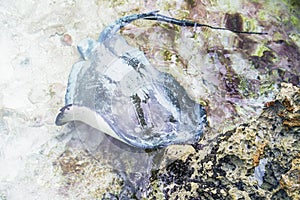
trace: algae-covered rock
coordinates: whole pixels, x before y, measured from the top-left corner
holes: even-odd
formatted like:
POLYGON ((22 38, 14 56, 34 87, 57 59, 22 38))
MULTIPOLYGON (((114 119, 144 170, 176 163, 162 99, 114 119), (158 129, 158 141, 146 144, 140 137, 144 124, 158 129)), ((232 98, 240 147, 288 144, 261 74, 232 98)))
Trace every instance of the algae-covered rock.
POLYGON ((299 157, 300 153, 299 114, 300 103, 299 99, 300 95, 300 88, 289 84, 283 83, 279 93, 274 101, 268 103, 259 117, 219 136, 211 141, 202 140, 199 144, 195 145, 196 152, 191 152, 189 156, 185 159, 179 158, 154 174, 152 182, 152 196, 160 196, 166 199, 299 199, 300 183, 299 157))

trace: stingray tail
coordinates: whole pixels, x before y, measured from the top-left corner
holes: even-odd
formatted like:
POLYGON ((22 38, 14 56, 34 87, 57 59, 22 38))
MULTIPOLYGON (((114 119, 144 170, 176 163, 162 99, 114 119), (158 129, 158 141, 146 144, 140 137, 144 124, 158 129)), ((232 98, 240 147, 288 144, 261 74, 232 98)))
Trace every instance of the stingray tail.
POLYGON ((156 11, 153 16, 145 16, 144 19, 151 20, 153 20, 165 22, 178 25, 180 26, 199 27, 206 27, 211 29, 222 30, 227 30, 235 33, 242 34, 257 34, 261 35, 268 34, 265 32, 260 32, 242 31, 229 29, 221 27, 217 27, 192 21, 184 20, 180 20, 166 16, 159 14, 156 11))
POLYGON ((146 13, 129 15, 130 16, 126 16, 116 21, 115 22, 115 23, 111 25, 106 27, 101 33, 98 39, 98 42, 103 43, 103 42, 111 37, 118 31, 123 27, 132 22, 136 20, 145 18, 149 17, 151 19, 156 16, 159 11, 157 10, 158 11, 154 11, 146 13))
POLYGON ((268 33, 264 32, 258 32, 244 31, 234 30, 222 27, 217 27, 192 21, 186 20, 181 20, 158 14, 159 10, 155 11, 154 11, 146 13, 129 15, 122 18, 118 20, 112 25, 106 27, 101 33, 99 37, 98 42, 103 43, 103 42, 111 37, 118 31, 123 27, 132 22, 139 19, 153 20, 158 21, 165 22, 181 26, 198 27, 206 27, 211 29, 222 30, 227 30, 235 33, 242 34, 253 34, 264 35, 268 33))

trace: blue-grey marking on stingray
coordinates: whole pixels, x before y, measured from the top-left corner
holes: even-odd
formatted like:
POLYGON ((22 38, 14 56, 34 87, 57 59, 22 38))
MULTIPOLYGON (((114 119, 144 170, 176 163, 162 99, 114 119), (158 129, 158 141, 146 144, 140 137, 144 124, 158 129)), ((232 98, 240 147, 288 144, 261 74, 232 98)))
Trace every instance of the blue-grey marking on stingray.
POLYGON ((73 104, 73 99, 75 92, 76 84, 78 76, 79 73, 84 66, 84 61, 80 61, 76 63, 75 63, 72 67, 71 71, 69 75, 67 89, 65 97, 65 105, 73 104))

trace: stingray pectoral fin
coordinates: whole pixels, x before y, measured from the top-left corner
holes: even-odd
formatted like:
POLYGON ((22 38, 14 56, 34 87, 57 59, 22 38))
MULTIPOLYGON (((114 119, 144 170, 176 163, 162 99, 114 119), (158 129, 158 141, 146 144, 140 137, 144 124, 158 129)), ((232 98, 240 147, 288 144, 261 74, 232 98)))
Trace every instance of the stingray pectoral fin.
POLYGON ((61 108, 59 113, 56 118, 55 123, 57 126, 61 126, 73 120, 74 118, 73 111, 72 106, 73 108, 72 104, 68 104, 70 105, 67 105, 61 108))
POLYGON ((63 125, 71 121, 79 121, 89 125, 90 126, 112 137, 130 145, 131 145, 118 135, 110 126, 102 116, 93 110, 89 108, 84 106, 74 105, 70 104, 65 106, 61 109, 59 114, 58 114, 56 119, 55 124, 59 126, 63 125))
POLYGON ((65 113, 61 112, 57 115, 55 122, 55 123, 57 126, 61 126, 67 123, 68 122, 64 120, 64 114, 65 113))
POLYGON ((69 75, 67 89, 65 97, 65 105, 73 104, 74 103, 73 100, 75 93, 75 92, 77 81, 79 77, 82 73, 80 73, 84 67, 86 63, 86 61, 80 61, 76 63, 72 66, 72 69, 69 75))
POLYGON ((77 48, 81 56, 84 60, 88 60, 90 57, 91 53, 96 46, 97 45, 97 41, 94 41, 96 40, 89 38, 87 38, 82 40, 78 43, 77 48))
POLYGON ((75 107, 73 106, 75 120, 77 120, 85 123, 114 138, 127 144, 131 145, 118 135, 111 127, 107 122, 100 114, 93 110, 87 107, 79 106, 75 107))

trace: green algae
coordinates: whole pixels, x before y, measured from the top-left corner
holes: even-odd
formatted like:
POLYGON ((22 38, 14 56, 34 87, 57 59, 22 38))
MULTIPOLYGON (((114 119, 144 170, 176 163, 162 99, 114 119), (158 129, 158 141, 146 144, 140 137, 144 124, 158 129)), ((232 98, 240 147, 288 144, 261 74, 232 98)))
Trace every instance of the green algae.
POLYGON ((251 55, 254 56, 262 57, 265 51, 272 51, 266 46, 264 45, 266 44, 260 44, 256 49, 256 51, 251 55))
POLYGON ((289 35, 289 36, 298 47, 300 47, 300 38, 299 34, 293 33, 289 35))

